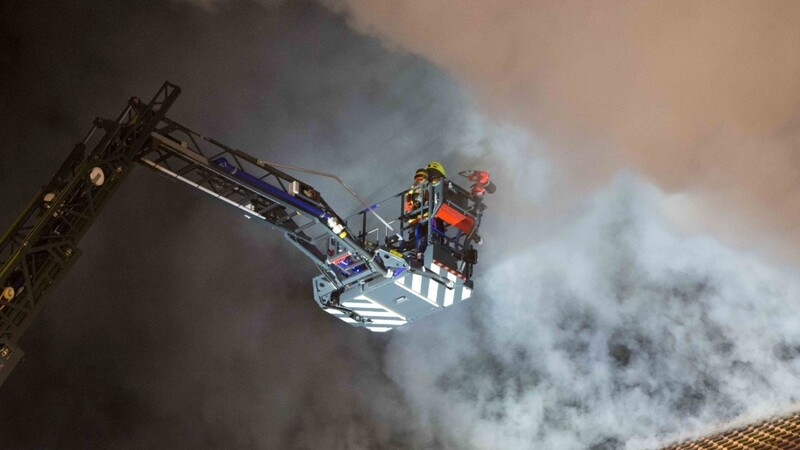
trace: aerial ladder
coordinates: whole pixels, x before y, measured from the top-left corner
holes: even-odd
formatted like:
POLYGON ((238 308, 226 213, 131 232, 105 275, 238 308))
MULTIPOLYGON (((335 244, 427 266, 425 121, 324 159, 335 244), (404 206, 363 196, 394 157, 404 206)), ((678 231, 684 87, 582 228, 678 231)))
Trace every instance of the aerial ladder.
POLYGON ((97 118, 87 136, 77 144, 51 180, 41 189, 0 239, 0 386, 24 355, 17 343, 56 286, 81 254, 78 244, 114 192, 137 164, 189 185, 282 232, 286 240, 311 259, 321 273, 312 280, 314 301, 326 312, 354 326, 382 333, 470 298, 473 289, 472 272, 477 260, 478 231, 484 210, 483 193, 495 190, 486 172, 468 171, 460 173, 474 183, 469 191, 448 180, 417 185, 344 218, 338 215, 313 187, 281 170, 277 166, 225 145, 169 119, 166 114, 181 92, 179 87, 166 81, 148 104, 134 96, 116 120, 97 118))

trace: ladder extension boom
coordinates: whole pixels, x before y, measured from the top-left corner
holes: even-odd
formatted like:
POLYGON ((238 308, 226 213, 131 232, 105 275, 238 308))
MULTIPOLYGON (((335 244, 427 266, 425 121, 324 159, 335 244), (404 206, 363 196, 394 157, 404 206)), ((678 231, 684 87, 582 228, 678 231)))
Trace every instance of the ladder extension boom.
POLYGON ((474 185, 472 194, 449 180, 412 188, 343 219, 325 201, 315 188, 262 160, 203 135, 165 116, 181 92, 179 87, 166 81, 147 105, 134 97, 116 120, 97 119, 87 136, 76 146, 50 181, 39 192, 0 239, 0 386, 24 355, 17 343, 58 283, 80 255, 79 242, 136 162, 174 181, 182 182, 242 211, 249 219, 260 220, 281 231, 287 240, 311 260, 322 273, 312 281, 315 302, 325 311, 350 324, 378 332, 386 331, 470 298, 472 290, 472 270, 478 258, 472 243, 481 243, 477 232, 485 206, 474 185), (403 210, 412 190, 418 201, 413 211, 403 210))

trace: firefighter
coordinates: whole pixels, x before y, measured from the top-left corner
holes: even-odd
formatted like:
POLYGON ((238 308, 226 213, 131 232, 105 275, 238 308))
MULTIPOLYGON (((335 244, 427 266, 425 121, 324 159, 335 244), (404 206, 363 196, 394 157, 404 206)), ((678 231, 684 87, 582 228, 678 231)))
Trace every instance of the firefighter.
POLYGON ((405 198, 404 209, 405 213, 408 213, 419 208, 422 204, 425 187, 428 181, 428 173, 426 169, 418 169, 415 174, 411 189, 406 193, 405 198))
POLYGON ((436 161, 432 161, 427 165, 426 170, 428 174, 428 179, 430 183, 434 184, 438 184, 442 179, 446 178, 446 173, 443 165, 436 161))
MULTIPOLYGON (((446 176, 446 172, 444 166, 440 163, 436 161, 431 161, 426 167, 429 183, 435 186, 439 184, 446 176)), ((440 232, 444 233, 447 228, 447 224, 442 219, 436 218, 434 221, 433 227, 440 232)), ((437 234, 435 238, 443 244, 445 240, 444 236, 437 234)))
POLYGON ((414 178, 413 184, 412 186, 426 183, 428 180, 428 173, 426 169, 421 168, 416 171, 414 178))
MULTIPOLYGON (((409 225, 413 226, 414 231, 413 237, 408 240, 411 247, 416 249, 415 257, 420 261, 427 245, 428 225, 427 226, 428 212, 411 214, 429 201, 428 184, 436 185, 442 181, 446 176, 445 170, 442 164, 436 161, 432 161, 423 169, 419 169, 415 174, 414 183, 409 191, 405 195, 404 209, 405 213, 409 215, 407 219, 409 225)), ((446 228, 446 224, 440 219, 435 220, 434 228, 443 232, 446 228)), ((437 235, 437 239, 444 239, 437 235)))
POLYGON ((418 264, 422 257, 421 251, 424 250, 424 238, 427 234, 427 226, 423 225, 427 217, 427 213, 423 213, 419 210, 428 199, 428 170, 425 168, 420 168, 415 173, 411 188, 404 194, 404 212, 410 232, 410 234, 405 241, 404 250, 409 251, 414 264, 418 264))

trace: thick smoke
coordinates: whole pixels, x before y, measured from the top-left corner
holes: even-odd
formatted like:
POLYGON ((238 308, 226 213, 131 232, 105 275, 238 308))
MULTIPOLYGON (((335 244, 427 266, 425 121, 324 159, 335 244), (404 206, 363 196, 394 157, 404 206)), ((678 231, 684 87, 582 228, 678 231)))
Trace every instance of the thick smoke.
MULTIPOLYGON (((531 107, 548 120, 528 131, 488 120, 451 79, 417 57, 384 49, 379 41, 352 33, 333 13, 306 2, 224 2, 152 3, 129 5, 87 2, 55 11, 27 1, 0 6, 0 58, 10 69, 2 81, 3 153, 0 182, 0 217, 6 224, 51 173, 94 115, 113 116, 131 93, 146 96, 166 78, 183 86, 184 94, 170 116, 224 142, 267 159, 336 172, 369 199, 380 199, 405 186, 414 170, 434 157, 443 161, 450 172, 477 166, 491 170, 501 190, 489 200, 474 300, 385 336, 354 330, 321 313, 309 296, 310 265, 274 233, 194 191, 137 169, 81 245, 85 253, 21 343, 29 356, 0 390, 0 441, 4 448, 528 448, 599 449, 652 447, 678 436, 704 432, 725 421, 762 416, 793 407, 799 381, 798 276, 733 251, 711 238, 679 236, 661 214, 687 202, 616 168, 633 160, 632 144, 600 134, 587 111, 584 133, 554 133, 577 106, 555 102, 551 91, 531 107), (603 186, 583 201, 569 187, 578 173, 586 176, 584 187, 603 186), (601 172, 595 177, 580 165, 590 163, 601 172)), ((483 107, 528 126, 521 112, 500 102, 513 96, 498 76, 499 100, 495 103, 474 79, 483 107)), ((345 212, 357 203, 325 181, 309 180, 345 212)), ((533 84, 519 82, 520 106, 530 99, 533 84)), ((607 119, 614 125, 628 112, 624 105, 607 119)), ((581 98, 564 87, 560 95, 580 104, 581 98)), ((409 17, 397 11, 398 27, 409 17)))
MULTIPOLYGON (((561 448, 565 449, 650 448, 681 437, 711 431, 728 421, 760 418, 796 407, 800 390, 800 335, 797 324, 799 284, 795 274, 778 272, 755 259, 733 253, 711 238, 678 238, 660 214, 663 194, 628 175, 623 175, 582 205, 584 214, 555 235, 538 244, 490 258, 489 269, 477 280, 480 302, 461 312, 462 319, 427 329, 423 327, 401 334, 392 341, 387 363, 393 378, 404 390, 424 430, 434 439, 448 441, 447 448, 561 448)), ((523 222, 496 222, 491 233, 524 234, 527 228, 523 222)))
POLYGON ((799 146, 800 64, 800 4, 792 1, 759 2, 755 1, 590 2, 532 1, 419 1, 329 0, 330 5, 345 12, 357 29, 386 38, 392 46, 404 48, 430 59, 466 85, 494 117, 511 120, 530 129, 553 146, 549 156, 570 172, 571 187, 601 186, 618 168, 630 167, 647 175, 669 193, 690 192, 699 204, 689 222, 722 231, 741 242, 756 237, 745 246, 758 251, 767 250, 795 261, 800 242, 800 196, 796 187, 800 176, 799 146))
MULTIPOLYGON (((716 3, 566 4, 562 2, 476 2, 472 3, 380 2, 353 0, 333 4, 347 13, 355 27, 433 60, 468 86, 491 115, 526 126, 542 145, 527 144, 505 152, 487 148, 484 159, 504 161, 495 171, 506 175, 515 202, 498 205, 500 222, 489 236, 501 236, 503 250, 487 258, 492 271, 480 279, 486 301, 463 327, 435 329, 431 334, 410 333, 392 342, 388 363, 433 442, 445 441, 456 448, 605 448, 653 446, 661 440, 710 430, 721 423, 766 415, 795 405, 797 388, 797 322, 789 311, 798 308, 796 272, 778 272, 707 238, 680 238, 660 213, 739 238, 759 238, 743 247, 796 261, 800 212, 795 187, 800 176, 797 161, 800 58, 795 51, 800 40, 796 25, 800 10, 795 4, 716 3), (527 195, 571 200, 569 193, 605 184, 622 167, 645 173, 671 195, 624 176, 588 203, 573 203, 555 217, 531 214, 531 205, 519 200, 527 195), (560 170, 539 170, 551 184, 530 184, 537 171, 525 170, 543 154, 560 170), (544 234, 537 244, 529 235, 537 230, 544 234), (546 225, 529 223, 534 217, 552 224, 546 225)), ((545 203, 543 213, 559 208, 545 203)))

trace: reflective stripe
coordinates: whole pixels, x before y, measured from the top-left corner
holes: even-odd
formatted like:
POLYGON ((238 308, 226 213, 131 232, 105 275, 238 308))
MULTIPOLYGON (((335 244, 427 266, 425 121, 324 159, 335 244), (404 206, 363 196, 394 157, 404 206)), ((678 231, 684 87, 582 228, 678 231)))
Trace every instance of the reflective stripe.
POLYGON ((427 296, 429 300, 435 303, 438 303, 438 293, 439 283, 432 280, 429 280, 428 285, 427 296))
POLYGON ((434 302, 431 302, 429 299, 417 292, 412 291, 412 290, 397 280, 397 281, 393 282, 398 286, 407 291, 416 297, 421 299, 433 305, 434 306, 439 307, 439 305, 434 302))
POLYGON ((356 297, 353 299, 358 300, 365 300, 369 302, 370 302, 370 304, 374 305, 394 314, 396 316, 406 321, 406 317, 398 313, 390 308, 384 306, 376 302, 370 298, 365 295, 360 295, 356 297))
POLYGON ((386 309, 382 306, 371 302, 365 302, 347 301, 342 303, 342 305, 348 308, 355 309, 353 308, 364 309, 379 309, 381 310, 386 309))
POLYGON ((411 288, 416 292, 421 293, 422 285, 422 276, 415 274, 413 275, 412 276, 412 284, 411 288))
POLYGON ((358 323, 358 322, 347 316, 342 312, 334 309, 325 309, 325 311, 334 316, 348 323, 358 323))
POLYGON ((445 291, 444 302, 444 306, 447 307, 453 304, 454 300, 455 290, 453 289, 446 289, 445 291))
POLYGON ((465 281, 468 279, 463 274, 456 270, 447 266, 434 259, 429 269, 430 270, 438 275, 442 270, 448 272, 465 281))
MULTIPOLYGON (((362 311, 355 311, 359 314, 363 316, 372 318, 373 317, 391 317, 396 318, 400 316, 392 312, 388 311, 366 310, 362 311)), ((401 320, 405 320, 402 317, 401 320)))
POLYGON ((380 325, 389 325, 398 326, 406 324, 406 321, 397 319, 392 320, 388 319, 374 319, 371 323, 371 324, 380 325))
POLYGON ((392 327, 373 327, 369 326, 371 327, 367 327, 370 331, 377 332, 384 332, 388 331, 392 329, 392 327))
POLYGON ((385 332, 390 330, 395 327, 404 325, 408 322, 405 317, 385 307, 364 295, 359 295, 353 299, 342 303, 343 306, 364 317, 369 319, 369 322, 359 322, 351 318, 342 311, 332 308, 324 308, 323 310, 336 317, 348 323, 364 326, 374 332, 385 332))

